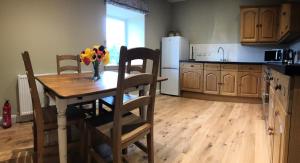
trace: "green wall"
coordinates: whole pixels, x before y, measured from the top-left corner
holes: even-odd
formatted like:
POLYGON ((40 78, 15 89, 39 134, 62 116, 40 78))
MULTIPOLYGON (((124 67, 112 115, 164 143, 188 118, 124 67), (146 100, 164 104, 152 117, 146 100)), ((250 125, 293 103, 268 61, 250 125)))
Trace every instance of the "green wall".
MULTIPOLYGON (((0 82, 0 105, 3 105, 4 99, 8 99, 12 102, 13 114, 17 114, 17 74, 24 74, 24 66, 20 55, 22 51, 26 50, 30 52, 34 70, 36 74, 45 73, 51 73, 56 72, 56 63, 55 56, 58 54, 78 54, 83 48, 91 46, 95 44, 103 44, 105 41, 105 15, 106 11, 104 3, 104 0, 21 0, 1 0, 0 7, 0 18, 1 22, 0 35, 0 73, 1 77, 0 82)), ((170 5, 166 1, 156 0, 151 0, 149 3, 151 12, 146 17, 146 34, 145 38, 146 46, 152 48, 159 48, 162 35, 163 37, 170 27, 170 5)))
POLYGON ((279 4, 282 0, 211 0, 207 1, 201 0, 186 0, 188 1, 177 3, 172 4, 172 30, 177 30, 181 32, 183 36, 188 38, 191 43, 211 43, 215 44, 222 43, 239 43, 239 37, 240 15, 239 17, 240 9, 240 5, 256 5, 279 4))

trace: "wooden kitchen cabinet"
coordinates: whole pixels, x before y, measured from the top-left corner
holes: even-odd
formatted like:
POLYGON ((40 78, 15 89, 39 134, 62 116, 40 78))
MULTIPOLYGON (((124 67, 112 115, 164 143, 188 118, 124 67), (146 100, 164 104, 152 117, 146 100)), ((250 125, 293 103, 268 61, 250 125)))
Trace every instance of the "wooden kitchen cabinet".
POLYGON ((261 91, 261 65, 245 64, 230 64, 202 63, 190 63, 181 63, 180 68, 180 86, 182 91, 197 92, 208 94, 227 96, 232 96, 253 97, 257 98, 260 97, 261 91))
POLYGON ((279 37, 282 38, 283 36, 287 34, 290 29, 291 25, 290 27, 291 21, 290 22, 291 12, 291 4, 283 4, 281 7, 280 16, 279 33, 279 37))
POLYGON ((218 70, 204 70, 204 93, 211 94, 219 94, 220 88, 220 71, 218 70))
POLYGON ((185 91, 198 92, 203 92, 203 64, 199 63, 181 63, 180 68, 180 82, 181 90, 185 91))
POLYGON ((278 34, 280 42, 288 42, 296 39, 300 37, 300 24, 299 20, 300 14, 300 4, 298 3, 285 3, 281 5, 281 7, 279 21, 279 32, 278 34))
POLYGON ((277 41, 278 18, 278 8, 276 7, 241 7, 240 14, 240 39, 241 43, 272 43, 277 41))
POLYGON ((267 125, 267 130, 269 141, 266 143, 269 143, 270 149, 269 151, 268 149, 268 156, 270 156, 271 160, 272 160, 274 144, 274 121, 275 99, 275 92, 273 88, 271 86, 270 90, 269 95, 268 117, 268 121, 266 125, 267 125))
POLYGON ((258 35, 259 36, 258 40, 261 42, 275 42, 277 41, 278 21, 278 8, 276 7, 267 7, 265 8, 260 8, 259 18, 259 22, 258 35))
POLYGON ((181 72, 181 90, 196 92, 203 92, 203 70, 191 69, 182 69, 181 72))
POLYGON ((259 13, 259 9, 257 8, 241 8, 240 15, 240 36, 241 42, 253 42, 253 43, 257 42, 258 38, 258 32, 257 27, 258 29, 259 13))
POLYGON ((220 95, 233 96, 237 96, 237 81, 238 73, 235 71, 221 71, 221 80, 220 95))
POLYGON ((253 72, 249 71, 251 72, 239 72, 238 75, 238 95, 242 97, 258 97, 260 96, 261 86, 261 73, 253 72))
POLYGON ((289 124, 289 115, 283 110, 285 110, 283 106, 280 102, 281 101, 276 100, 275 103, 274 116, 273 114, 274 120, 274 126, 273 137, 272 156, 272 163, 286 163, 287 161, 287 146, 288 142, 289 124))

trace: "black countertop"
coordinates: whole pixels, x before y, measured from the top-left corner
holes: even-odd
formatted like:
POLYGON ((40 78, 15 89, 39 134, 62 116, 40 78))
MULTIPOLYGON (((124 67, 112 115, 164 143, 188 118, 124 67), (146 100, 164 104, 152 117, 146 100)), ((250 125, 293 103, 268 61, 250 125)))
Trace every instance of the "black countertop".
POLYGON ((299 76, 300 74, 300 64, 290 64, 276 63, 268 62, 270 63, 265 63, 267 66, 283 74, 291 76, 299 76))
POLYGON ((258 65, 265 64, 265 62, 251 62, 235 61, 225 61, 227 62, 219 61, 203 61, 187 60, 180 60, 180 62, 196 63, 208 63, 223 64, 249 64, 258 65))
POLYGON ((180 60, 180 62, 197 63, 207 63, 224 64, 244 64, 261 65, 265 65, 283 74, 291 76, 300 76, 300 64, 286 64, 279 62, 252 62, 234 61, 228 61, 224 62, 220 61, 204 61, 186 60, 180 60))

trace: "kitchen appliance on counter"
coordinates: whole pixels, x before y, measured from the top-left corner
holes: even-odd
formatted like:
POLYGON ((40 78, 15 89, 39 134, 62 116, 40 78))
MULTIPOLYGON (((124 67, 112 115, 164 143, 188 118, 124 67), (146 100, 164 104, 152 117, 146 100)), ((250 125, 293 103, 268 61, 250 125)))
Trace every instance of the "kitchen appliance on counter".
POLYGON ((274 49, 270 50, 266 50, 265 53, 264 60, 268 62, 281 62, 283 53, 283 49, 274 49))
POLYGON ((294 64, 295 62, 296 51, 295 51, 292 49, 284 49, 283 52, 282 62, 286 64, 294 64))
POLYGON ((188 60, 189 56, 189 44, 188 40, 184 38, 179 36, 174 36, 176 37, 166 37, 162 38, 162 50, 161 71, 161 76, 167 77, 169 79, 166 81, 161 83, 161 93, 163 94, 179 96, 180 94, 180 90, 179 83, 180 85, 179 74, 180 60, 188 60))
POLYGON ((278 62, 286 64, 293 64, 298 62, 299 58, 298 58, 295 50, 286 48, 288 49, 274 49, 265 51, 264 61, 267 62, 278 62))

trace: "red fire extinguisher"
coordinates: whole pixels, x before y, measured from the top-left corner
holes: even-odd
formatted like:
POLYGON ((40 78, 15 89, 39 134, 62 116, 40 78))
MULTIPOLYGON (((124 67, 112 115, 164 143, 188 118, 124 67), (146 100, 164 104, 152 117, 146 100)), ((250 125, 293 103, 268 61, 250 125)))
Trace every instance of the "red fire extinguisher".
POLYGON ((11 127, 12 123, 11 116, 11 106, 8 100, 7 100, 4 105, 3 107, 2 126, 3 128, 7 128, 11 127))

